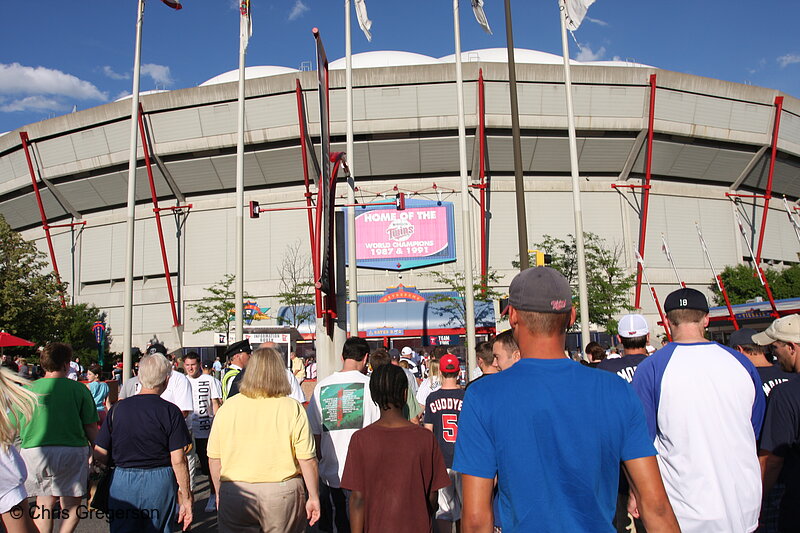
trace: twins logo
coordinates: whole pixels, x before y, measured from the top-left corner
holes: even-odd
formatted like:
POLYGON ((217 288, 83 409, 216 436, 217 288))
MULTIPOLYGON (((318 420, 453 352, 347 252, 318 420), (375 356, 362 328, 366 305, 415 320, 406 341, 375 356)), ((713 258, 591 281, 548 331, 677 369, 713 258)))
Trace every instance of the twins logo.
POLYGON ((558 311, 559 311, 565 308, 567 304, 567 300, 552 300, 550 303, 553 310, 558 311))
POLYGON ((406 241, 415 233, 415 226, 407 220, 403 219, 396 219, 391 222, 387 228, 386 232, 390 240, 397 241, 406 241))

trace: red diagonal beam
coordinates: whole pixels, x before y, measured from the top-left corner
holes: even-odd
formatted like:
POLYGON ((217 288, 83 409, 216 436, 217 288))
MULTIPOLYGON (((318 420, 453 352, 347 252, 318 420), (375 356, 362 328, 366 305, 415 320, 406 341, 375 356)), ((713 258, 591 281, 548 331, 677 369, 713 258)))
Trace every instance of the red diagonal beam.
POLYGON ((143 118, 143 110, 140 104, 138 115, 139 129, 141 136, 145 162, 155 217, 156 226, 159 239, 163 265, 173 321, 173 328, 180 325, 177 313, 176 304, 171 283, 171 277, 161 221, 160 212, 151 164, 143 118))
POLYGON ((27 132, 24 131, 19 133, 24 151, 35 195, 37 202, 44 231, 54 272, 59 286, 59 296, 62 307, 66 307, 66 302, 64 293, 61 284, 61 280, 51 236, 50 229, 42 201, 40 192, 29 149, 29 138, 27 132))
POLYGON ((764 202, 761 226, 755 260, 757 267, 761 262, 762 250, 770 200, 772 195, 772 189, 775 165, 777 153, 777 148, 781 116, 784 98, 783 96, 776 96, 774 104, 776 108, 773 129, 772 146, 767 185, 764 197, 764 202))
MULTIPOLYGON (((640 218, 639 247, 639 254, 643 259, 645 254, 646 232, 649 203, 652 161, 654 130, 654 116, 656 96, 656 75, 652 74, 649 79, 650 83, 650 104, 648 124, 647 155, 646 162, 645 183, 643 189, 643 198, 640 218)), ((641 289, 642 279, 642 267, 641 262, 637 262, 637 270, 635 292, 635 308, 640 308, 641 289)))

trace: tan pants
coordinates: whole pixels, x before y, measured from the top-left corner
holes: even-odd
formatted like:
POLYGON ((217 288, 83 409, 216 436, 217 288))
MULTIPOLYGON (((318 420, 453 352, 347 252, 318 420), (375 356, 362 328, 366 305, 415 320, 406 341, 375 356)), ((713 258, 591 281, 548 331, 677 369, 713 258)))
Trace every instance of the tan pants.
POLYGON ((302 478, 298 477, 279 483, 222 482, 220 487, 218 517, 219 533, 249 533, 303 533, 307 524, 305 514, 305 490, 302 478))

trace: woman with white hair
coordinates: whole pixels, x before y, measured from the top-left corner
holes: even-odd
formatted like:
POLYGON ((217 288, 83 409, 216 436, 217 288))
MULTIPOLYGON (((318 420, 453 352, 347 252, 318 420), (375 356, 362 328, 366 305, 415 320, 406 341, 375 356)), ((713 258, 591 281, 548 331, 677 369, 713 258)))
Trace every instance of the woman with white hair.
POLYGON ((305 410, 297 400, 287 397, 290 391, 285 365, 274 348, 260 348, 252 353, 238 394, 228 399, 217 412, 210 434, 207 451, 212 479, 218 499, 218 524, 220 533, 246 531, 300 533, 319 519, 320 505, 318 486, 318 470, 315 447, 305 410))
POLYGON ((161 354, 147 355, 140 361, 138 378, 142 388, 138 394, 115 404, 109 412, 96 440, 94 460, 101 464, 107 464, 111 456, 115 465, 109 492, 110 532, 172 532, 177 502, 179 505, 177 520, 185 531, 191 523, 193 498, 190 487, 185 449, 192 441, 182 413, 176 406, 160 397, 166 388, 172 368, 171 363, 161 354))

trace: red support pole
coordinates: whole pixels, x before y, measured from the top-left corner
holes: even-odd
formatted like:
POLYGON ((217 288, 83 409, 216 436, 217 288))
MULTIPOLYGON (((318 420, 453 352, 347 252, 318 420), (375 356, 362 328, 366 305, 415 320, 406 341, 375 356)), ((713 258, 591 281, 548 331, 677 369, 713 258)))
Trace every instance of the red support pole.
POLYGON ((724 298, 729 314, 734 326, 735 330, 739 330, 740 327, 734 313, 723 281, 721 275, 718 274, 716 277, 720 288, 724 298))
POLYGON ((650 287, 652 295, 660 317, 662 326, 664 327, 667 337, 668 341, 672 341, 671 331, 670 330, 664 314, 660 303, 657 296, 654 288, 650 287))
POLYGON ((478 135, 479 137, 479 161, 480 183, 480 201, 481 215, 480 238, 481 268, 481 295, 485 297, 488 277, 487 231, 486 192, 485 169, 485 152, 486 148, 485 133, 485 90, 482 69, 479 70, 478 87, 479 121, 478 135))
MULTIPOLYGON (((650 74, 650 104, 648 124, 647 154, 646 163, 645 181, 642 206, 639 239, 639 254, 643 259, 645 252, 646 232, 649 202, 652 160, 654 129, 654 118, 656 91, 656 74, 650 74)), ((640 308, 641 287, 642 279, 642 266, 640 262, 637 265, 637 270, 635 292, 635 308, 640 308)))
POLYGON ((761 226, 756 254, 755 262, 758 267, 761 263, 761 257, 770 200, 772 195, 772 189, 775 163, 777 154, 777 147, 781 116, 784 98, 783 96, 777 96, 774 103, 776 107, 774 123, 773 129, 772 146, 767 186, 765 192, 761 226))
MULTIPOLYGON (((40 214, 42 225, 44 230, 54 272, 59 286, 61 285, 61 280, 53 245, 50 230, 44 208, 38 184, 29 150, 29 138, 27 132, 20 132, 21 142, 24 150, 31 179, 40 214)), ((66 302, 63 290, 59 290, 59 296, 62 307, 66 307, 66 302)))
POLYGON ((155 220, 159 239, 163 265, 173 321, 173 328, 180 325, 177 314, 176 305, 171 282, 171 277, 165 245, 157 196, 151 164, 143 118, 143 110, 140 104, 138 114, 139 130, 141 134, 143 151, 153 206, 154 208, 155 220))
MULTIPOLYGON (((306 141, 306 121, 304 107, 304 101, 302 89, 299 79, 296 82, 296 97, 297 101, 300 135, 301 156, 303 165, 305 190, 306 206, 308 209, 308 222, 313 274, 315 280, 319 279, 320 270, 319 261, 319 251, 317 243, 317 234, 315 230, 312 196, 310 189, 310 184, 308 160, 306 141)), ((315 303, 316 317, 321 319, 322 300, 320 290, 315 287, 315 303)))

